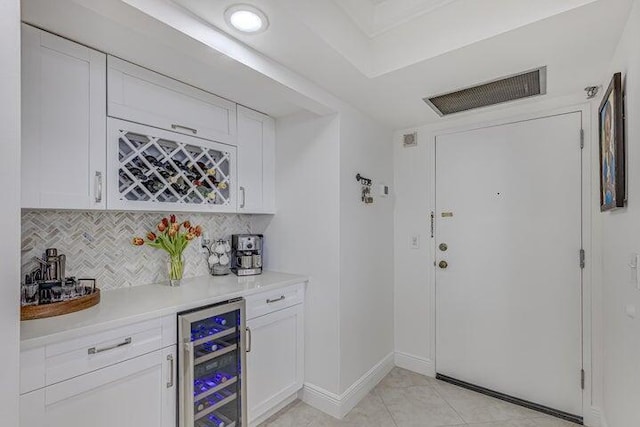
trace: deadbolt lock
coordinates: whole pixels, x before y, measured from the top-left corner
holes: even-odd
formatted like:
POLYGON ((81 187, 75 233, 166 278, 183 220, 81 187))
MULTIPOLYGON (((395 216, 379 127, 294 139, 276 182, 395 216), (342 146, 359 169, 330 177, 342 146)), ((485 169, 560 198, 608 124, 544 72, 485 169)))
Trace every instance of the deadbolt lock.
POLYGON ((447 251, 448 247, 449 246, 445 243, 441 243, 440 245, 439 243, 439 247, 440 251, 447 251))
POLYGON ((442 269, 446 269, 448 266, 448 262, 443 260, 439 262, 438 266, 442 269))

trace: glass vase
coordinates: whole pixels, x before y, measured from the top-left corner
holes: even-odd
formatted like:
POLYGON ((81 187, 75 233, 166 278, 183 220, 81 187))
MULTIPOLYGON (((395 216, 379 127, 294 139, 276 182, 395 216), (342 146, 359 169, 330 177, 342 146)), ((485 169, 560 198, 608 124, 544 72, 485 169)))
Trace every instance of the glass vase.
POLYGON ((170 255, 168 263, 168 270, 169 276, 170 286, 180 286, 184 271, 184 259, 181 253, 178 255, 170 255))

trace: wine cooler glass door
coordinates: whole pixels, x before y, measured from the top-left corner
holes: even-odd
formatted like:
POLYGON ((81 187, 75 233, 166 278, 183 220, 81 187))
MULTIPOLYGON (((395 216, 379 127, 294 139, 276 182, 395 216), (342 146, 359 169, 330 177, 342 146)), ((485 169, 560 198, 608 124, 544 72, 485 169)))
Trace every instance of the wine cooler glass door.
POLYGON ((245 360, 245 335, 244 300, 229 303, 179 315, 179 343, 183 348, 180 364, 180 427, 246 427, 245 360))

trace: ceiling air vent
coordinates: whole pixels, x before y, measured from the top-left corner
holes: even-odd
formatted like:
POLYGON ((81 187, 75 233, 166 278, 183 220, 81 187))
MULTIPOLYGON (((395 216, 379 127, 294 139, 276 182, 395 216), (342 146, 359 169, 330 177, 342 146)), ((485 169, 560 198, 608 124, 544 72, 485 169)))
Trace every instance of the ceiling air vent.
POLYGON ((424 98, 425 102, 437 112, 440 116, 444 116, 470 110, 530 97, 546 94, 546 66, 537 69, 512 76, 503 78, 472 87, 441 95, 424 98))

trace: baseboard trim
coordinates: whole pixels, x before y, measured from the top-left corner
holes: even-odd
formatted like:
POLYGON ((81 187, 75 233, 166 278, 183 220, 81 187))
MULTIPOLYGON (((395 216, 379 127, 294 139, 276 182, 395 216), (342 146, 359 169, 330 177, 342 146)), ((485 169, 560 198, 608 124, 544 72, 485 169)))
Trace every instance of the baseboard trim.
POLYGON ((401 368, 409 370, 426 376, 435 377, 436 373, 435 370, 435 366, 432 360, 430 359, 423 358, 401 352, 395 352, 395 365, 401 368))
POLYGON ((600 408, 592 407, 591 410, 592 415, 592 419, 590 420, 590 424, 586 424, 585 422, 585 425, 596 427, 608 427, 608 425, 606 421, 606 418, 604 413, 600 408))
POLYGON ((302 400, 306 403, 336 418, 341 419, 353 409, 394 367, 394 353, 390 353, 350 386, 345 392, 339 395, 312 384, 306 383, 303 388, 301 395, 302 400))
POLYGON ((315 385, 309 383, 305 383, 301 393, 301 400, 311 406, 336 418, 340 418, 341 416, 340 406, 341 406, 340 396, 315 385))
POLYGON ((394 353, 390 353, 373 367, 366 373, 349 387, 340 397, 341 405, 341 418, 345 416, 391 371, 394 367, 394 353))

